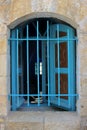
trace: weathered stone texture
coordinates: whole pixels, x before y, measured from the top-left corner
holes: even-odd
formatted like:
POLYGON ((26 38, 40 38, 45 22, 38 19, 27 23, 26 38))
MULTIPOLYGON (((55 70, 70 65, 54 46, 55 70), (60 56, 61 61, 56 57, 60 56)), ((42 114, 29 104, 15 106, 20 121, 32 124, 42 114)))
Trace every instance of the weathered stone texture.
POLYGON ((9 14, 8 16, 10 9, 10 4, 2 4, 4 5, 0 5, 0 23, 7 23, 7 22, 9 18, 9 14))
POLYGON ((0 96, 0 115, 1 115, 4 116, 2 115, 6 116, 7 114, 7 96, 1 95, 0 96))
POLYGON ((0 0, 0 4, 1 6, 4 5, 8 5, 11 1, 12 0, 0 0))
POLYGON ((6 54, 7 52, 7 37, 6 36, 2 36, 0 39, 0 56, 2 54, 6 54))
POLYGON ((5 125, 4 124, 0 124, 0 130, 6 130, 5 127, 5 125))
POLYGON ((0 76, 6 76, 7 74, 7 55, 5 54, 1 55, 0 56, 0 76))
POLYGON ((5 35, 6 37, 7 33, 7 27, 5 23, 0 22, 0 38, 4 36, 5 35))
POLYGON ((10 22, 15 20, 27 14, 27 8, 28 10, 28 14, 30 11, 31 6, 30 8, 30 2, 27 0, 26 1, 22 0, 13 0, 10 6, 10 10, 9 14, 10 18, 9 20, 10 22))
POLYGON ((46 117, 45 122, 45 130, 59 130, 57 129, 61 130, 65 130, 63 129, 70 130, 79 130, 80 128, 79 120, 75 119, 77 118, 71 119, 73 118, 67 119, 69 118, 65 119, 64 116, 62 119, 62 115, 59 119, 56 115, 55 117, 50 118, 52 117, 48 118, 50 117, 46 117))
POLYGON ((57 3, 56 7, 57 5, 57 11, 55 12, 60 12, 60 14, 62 14, 66 15, 67 14, 67 10, 68 2, 67 0, 63 1, 64 0, 58 0, 57 3))
POLYGON ((28 123, 30 122, 26 123, 25 122, 23 123, 17 122, 19 123, 15 122, 17 123, 8 123, 8 125, 6 129, 9 130, 43 130, 43 124, 37 123, 28 123))
POLYGON ((78 0, 71 0, 73 1, 68 0, 67 8, 68 6, 67 11, 67 16, 74 20, 74 21, 79 22, 80 16, 80 7, 81 9, 80 1, 78 0))
MULTIPOLYGON (((71 26, 72 25, 76 24, 77 34, 78 39, 77 50, 77 55, 76 53, 77 61, 77 87, 77 91, 80 96, 80 97, 77 102, 77 111, 79 111, 79 115, 82 116, 87 116, 87 0, 24 0, 0 0, 0 96, 0 115, 6 115, 7 113, 8 104, 7 103, 7 95, 10 91, 10 63, 9 46, 7 45, 8 41, 7 41, 9 34, 10 36, 8 28, 11 27, 6 25, 12 25, 12 22, 17 21, 15 22, 19 23, 21 22, 21 18, 25 19, 26 14, 27 15, 27 19, 33 14, 40 12, 52 13, 52 17, 54 14, 54 18, 57 14, 62 21, 62 19, 65 21, 70 21, 71 26), (69 20, 66 19, 68 18, 69 20)), ((57 118, 55 123, 53 120, 46 118, 45 120, 45 124, 44 129, 49 130, 57 130, 57 128, 60 128, 60 130, 64 129, 69 130, 79 129, 79 125, 73 124, 73 118, 72 122, 68 121, 70 125, 67 126, 66 122, 65 121, 61 123, 61 121, 57 122, 57 118)), ((13 122, 8 124, 8 129, 10 130, 10 126, 11 128, 11 129, 15 130, 16 128, 20 130, 24 126, 23 130, 28 130, 26 129, 32 130, 37 128, 43 130, 42 128, 42 124, 29 124, 28 126, 28 123, 23 124, 23 122, 19 123, 20 124, 16 123, 13 122), (14 129, 13 127, 14 124, 14 129)), ((1 126, 0 124, 0 130, 4 130, 4 126, 3 122, 1 126)), ((87 126, 86 128, 85 124, 83 129, 81 125, 81 129, 82 129, 86 130, 87 126)), ((53 116, 49 117, 52 118, 52 117, 53 116)))
POLYGON ((80 115, 83 116, 87 116, 87 96, 80 96, 80 115))
POLYGON ((1 95, 6 95, 7 94, 7 90, 6 85, 7 77, 0 77, 0 89, 1 95))
POLYGON ((44 112, 22 112, 20 113, 16 112, 14 113, 10 113, 8 120, 7 126, 7 130, 18 130, 16 129, 21 130, 39 130, 37 129, 44 130, 65 130, 63 129, 70 130, 79 130, 80 128, 80 120, 79 116, 75 113, 66 113, 65 111, 63 115, 63 113, 55 112, 55 113, 48 112, 42 113, 44 112))
POLYGON ((84 20, 83 18, 80 22, 79 20, 79 25, 80 27, 79 28, 81 33, 86 34, 87 34, 87 21, 86 23, 87 19, 87 15, 85 15, 84 20))
POLYGON ((31 5, 32 9, 31 7, 32 10, 30 11, 35 12, 50 12, 48 11, 52 12, 56 12, 57 10, 58 5, 57 7, 58 3, 57 0, 53 1, 55 0, 39 0, 35 1, 37 0, 33 0, 31 1, 31 5))
POLYGON ((6 130, 5 127, 5 118, 4 117, 0 117, 0 130, 6 130))
POLYGON ((80 87, 80 95, 83 96, 87 96, 87 75, 82 76, 80 78, 81 81, 80 84, 81 82, 80 87))

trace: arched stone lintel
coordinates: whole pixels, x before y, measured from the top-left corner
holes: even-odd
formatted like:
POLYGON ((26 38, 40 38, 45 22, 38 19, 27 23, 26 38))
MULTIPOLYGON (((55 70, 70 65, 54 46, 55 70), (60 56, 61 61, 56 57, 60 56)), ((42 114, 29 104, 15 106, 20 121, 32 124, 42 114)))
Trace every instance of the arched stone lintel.
POLYGON ((23 16, 19 18, 18 18, 10 23, 8 24, 8 28, 11 29, 15 27, 21 23, 27 20, 29 20, 35 18, 55 18, 63 21, 69 24, 76 29, 77 29, 78 26, 76 22, 75 22, 71 19, 67 17, 56 13, 42 12, 37 12, 33 13, 23 16))

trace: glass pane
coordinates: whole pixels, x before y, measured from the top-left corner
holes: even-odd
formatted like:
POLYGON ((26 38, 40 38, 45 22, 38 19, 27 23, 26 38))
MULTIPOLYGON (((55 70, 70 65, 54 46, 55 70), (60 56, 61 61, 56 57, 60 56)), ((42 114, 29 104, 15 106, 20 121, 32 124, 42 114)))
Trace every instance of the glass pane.
POLYGON ((65 32, 60 31, 59 33, 59 37, 62 37, 67 36, 67 33, 65 32))
POLYGON ((37 22, 35 20, 33 23, 32 21, 29 25, 29 37, 32 37, 33 38, 37 36, 37 22))
POLYGON ((24 42, 20 41, 22 42, 19 41, 18 48, 18 72, 19 78, 18 76, 19 80, 19 93, 22 94, 23 94, 23 52, 22 43, 24 42))
MULTIPOLYGON (((36 41, 29 41, 29 70, 31 71, 29 72, 29 81, 30 81, 30 87, 29 90, 30 90, 30 94, 37 94, 37 42, 36 41), (35 67, 36 67, 36 68, 35 67), (36 70, 35 69, 36 69, 36 70)), ((31 99, 31 98, 30 99, 31 99)))
POLYGON ((65 42, 61 43, 60 44, 60 66, 61 68, 68 67, 68 56, 67 47, 67 43, 65 42))
POLYGON ((55 74, 55 93, 58 94, 58 74, 55 74))
MULTIPOLYGON (((66 74, 60 74, 60 94, 68 94, 68 75, 66 74)), ((61 96, 61 98, 66 99, 68 99, 68 96, 61 96)))
POLYGON ((55 47, 55 67, 58 68, 58 44, 56 42, 55 47))

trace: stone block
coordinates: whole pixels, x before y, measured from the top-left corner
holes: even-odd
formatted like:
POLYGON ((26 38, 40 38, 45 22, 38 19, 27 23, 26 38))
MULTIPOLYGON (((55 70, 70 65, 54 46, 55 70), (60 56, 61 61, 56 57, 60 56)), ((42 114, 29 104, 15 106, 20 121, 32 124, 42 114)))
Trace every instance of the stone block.
POLYGON ((7 101, 7 96, 5 96, 1 95, 0 98, 0 115, 2 116, 6 116, 7 115, 7 111, 8 107, 7 104, 8 106, 7 101))
POLYGON ((82 96, 87 96, 87 75, 81 75, 80 77, 80 81, 79 94, 82 96))
POLYGON ((81 7, 80 11, 80 15, 82 19, 87 16, 87 12, 86 14, 87 10, 87 1, 85 0, 80 0, 80 5, 81 5, 80 9, 81 7))
POLYGON ((0 124, 0 130, 7 130, 5 128, 5 124, 0 124))
POLYGON ((6 76, 7 74, 7 55, 5 54, 1 55, 0 56, 0 76, 6 76))
POLYGON ((37 0, 32 0, 31 3, 31 8, 32 6, 31 11, 34 12, 57 12, 57 8, 59 4, 58 4, 57 0, 53 1, 55 0, 49 0, 51 1, 47 0, 39 0, 35 1, 37 0))
MULTIPOLYGON (((80 74, 83 75, 85 74, 86 76, 87 72, 87 64, 86 66, 87 62, 87 35, 85 35, 81 33, 79 33, 79 35, 78 40, 79 38, 78 42, 78 46, 77 44, 78 50, 77 56, 79 57, 79 64, 78 62, 80 69, 80 74)), ((77 60, 78 60, 78 59, 77 58, 77 60)), ((77 65, 77 67, 78 67, 78 66, 77 65)))
POLYGON ((70 115, 70 113, 65 113, 67 112, 63 113, 60 112, 59 114, 55 113, 54 112, 54 116, 51 117, 50 115, 45 117, 45 124, 44 129, 47 130, 79 130, 80 129, 80 125, 79 118, 75 116, 74 117, 74 113, 70 115))
POLYGON ((80 11, 80 15, 79 13, 80 17, 79 24, 80 30, 81 32, 86 33, 87 33, 87 21, 86 23, 87 19, 87 12, 86 14, 87 10, 87 0, 80 0, 80 6, 81 4, 80 11))
POLYGON ((0 6, 4 5, 8 5, 11 1, 12 0, 0 0, 0 6))
POLYGON ((3 124, 5 120, 4 119, 0 117, 0 125, 2 122, 3 124))
POLYGON ((79 130, 80 128, 80 119, 76 112, 13 112, 15 113, 11 112, 10 111, 8 118, 7 125, 7 129, 5 130, 18 130, 16 129, 21 130, 38 130, 36 129, 45 130, 65 130, 63 129, 68 130, 79 130))
MULTIPOLYGON (((27 1, 29 0, 23 1, 25 0, 13 0, 11 3, 9 17, 10 15, 10 17, 9 21, 13 21, 20 17, 24 16, 25 14, 26 16, 26 11, 27 1)), ((30 9, 29 8, 29 10, 30 10, 30 9)))
POLYGON ((6 36, 2 36, 1 38, 0 36, 0 54, 6 54, 7 52, 7 43, 8 45, 7 41, 7 37, 6 36))
POLYGON ((10 5, 11 4, 2 4, 4 5, 0 5, 0 23, 7 23, 9 18, 10 5))
POLYGON ((80 116, 87 116, 87 96, 80 96, 80 105, 79 103, 80 107, 80 114, 79 112, 80 116))
POLYGON ((7 82, 6 84, 7 80, 7 77, 0 77, 0 95, 7 95, 7 82))
MULTIPOLYGON (((6 36, 7 32, 7 27, 5 23, 0 22, 0 39, 2 35, 2 39, 4 36, 5 34, 6 36)), ((6 39, 6 38, 5 37, 5 39, 6 39)))
POLYGON ((7 125, 7 129, 5 130, 43 130, 43 115, 40 114, 40 116, 38 112, 13 112, 15 113, 11 112, 10 113, 8 117, 7 125))
MULTIPOLYGON (((79 22, 80 16, 80 8, 81 6, 79 0, 71 0, 73 1, 69 0, 68 0, 67 11, 67 17, 68 17, 75 21, 75 22, 79 22)), ((65 2, 64 3, 65 5, 65 2)))
POLYGON ((7 130, 43 130, 43 124, 41 123, 32 123, 26 122, 28 123, 23 123, 17 122, 19 123, 15 122, 17 123, 8 123, 7 128, 7 130))
POLYGON ((80 130, 87 130, 87 126, 81 126, 80 130))
POLYGON ((83 75, 87 75, 87 55, 85 54, 84 56, 80 56, 80 74, 83 75))
POLYGON ((84 54, 87 54, 87 49, 86 51, 87 47, 87 35, 84 35, 84 33, 79 33, 78 39, 78 43, 79 49, 81 56, 83 55, 84 57, 84 54))
POLYGON ((56 9, 57 7, 57 12, 61 12, 59 13, 63 15, 67 14, 67 10, 68 2, 67 0, 63 1, 64 0, 58 0, 57 3, 56 7, 57 5, 56 9))

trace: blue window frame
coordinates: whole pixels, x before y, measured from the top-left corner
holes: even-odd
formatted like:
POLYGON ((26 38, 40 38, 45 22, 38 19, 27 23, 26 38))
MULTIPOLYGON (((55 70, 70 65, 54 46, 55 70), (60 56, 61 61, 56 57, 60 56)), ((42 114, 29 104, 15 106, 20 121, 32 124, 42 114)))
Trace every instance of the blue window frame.
POLYGON ((11 30, 10 44, 11 58, 11 94, 10 92, 11 100, 11 110, 17 110, 26 107, 37 107, 35 106, 41 107, 45 106, 62 108, 63 110, 67 110, 74 111, 76 108, 76 95, 77 97, 76 90, 76 68, 75 64, 76 60, 76 36, 75 29, 69 25, 61 21, 56 21, 53 19, 34 19, 34 20, 23 23, 11 30))

